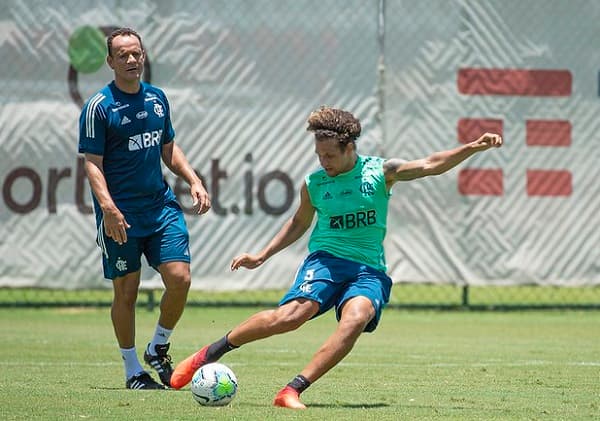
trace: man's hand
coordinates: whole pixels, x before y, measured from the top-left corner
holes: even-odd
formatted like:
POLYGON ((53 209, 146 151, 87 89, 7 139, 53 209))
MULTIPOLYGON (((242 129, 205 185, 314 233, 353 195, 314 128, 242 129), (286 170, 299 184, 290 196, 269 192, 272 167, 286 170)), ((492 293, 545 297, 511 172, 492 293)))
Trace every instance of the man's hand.
POLYGON ((201 183, 194 183, 191 187, 190 192, 192 199, 192 203, 194 211, 198 214, 203 214, 207 212, 211 207, 211 203, 210 198, 207 192, 204 188, 201 183))
POLYGON ((479 151, 486 150, 493 147, 497 148, 502 146, 503 140, 501 136, 497 134, 491 133, 486 133, 470 144, 479 151))
POLYGON ((249 269, 253 269, 259 266, 264 263, 265 259, 263 257, 256 255, 251 255, 247 253, 238 256, 233 259, 230 267, 232 271, 239 269, 240 267, 244 267, 249 269))
POLYGON ((130 226, 125 219, 123 214, 115 207, 108 210, 103 211, 104 228, 106 235, 121 245, 127 242, 127 236, 126 229, 130 228, 130 226))

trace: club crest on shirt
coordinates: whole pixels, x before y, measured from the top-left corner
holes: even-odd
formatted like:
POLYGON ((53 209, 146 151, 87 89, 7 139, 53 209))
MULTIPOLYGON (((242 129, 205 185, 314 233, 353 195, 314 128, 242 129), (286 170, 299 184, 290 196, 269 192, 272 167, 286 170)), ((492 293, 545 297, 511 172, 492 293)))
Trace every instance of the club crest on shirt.
POLYGON ((164 111, 162 105, 158 103, 154 103, 154 113, 159 117, 164 117, 164 111))
POLYGON ((375 191, 374 187, 372 183, 368 181, 363 181, 359 189, 363 196, 370 196, 374 195, 375 191))

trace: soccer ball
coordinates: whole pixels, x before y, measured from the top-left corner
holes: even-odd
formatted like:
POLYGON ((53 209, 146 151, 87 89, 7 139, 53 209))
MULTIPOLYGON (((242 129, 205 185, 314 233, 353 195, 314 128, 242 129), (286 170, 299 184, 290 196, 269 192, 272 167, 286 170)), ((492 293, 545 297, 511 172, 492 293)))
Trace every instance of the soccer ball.
POLYGON ((206 406, 223 406, 229 404, 236 395, 238 385, 236 376, 230 368, 223 364, 219 363, 209 363, 199 368, 193 376, 191 383, 191 391, 194 398, 199 404, 206 406))

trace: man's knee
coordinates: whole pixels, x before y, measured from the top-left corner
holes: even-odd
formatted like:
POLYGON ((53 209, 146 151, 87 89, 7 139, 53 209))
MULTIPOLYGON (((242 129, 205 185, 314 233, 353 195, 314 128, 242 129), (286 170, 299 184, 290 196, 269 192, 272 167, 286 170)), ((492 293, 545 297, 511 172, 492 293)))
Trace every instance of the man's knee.
POLYGON ((172 262, 172 264, 169 263, 161 265, 160 270, 166 290, 173 292, 186 292, 190 289, 191 283, 191 275, 189 265, 181 262, 172 262))
POLYGON ((118 277, 113 280, 113 287, 114 295, 113 302, 117 304, 131 307, 135 306, 137 299, 140 280, 139 279, 139 272, 133 272, 120 277, 118 277))
POLYGON ((295 300, 285 304, 277 309, 274 313, 276 324, 286 330, 293 330, 298 328, 317 313, 320 305, 317 302, 308 300, 295 300))
POLYGON ((375 310, 371 302, 367 298, 359 297, 350 301, 345 305, 342 311, 342 315, 340 319, 340 323, 346 326, 350 329, 363 332, 362 331, 375 316, 375 310))

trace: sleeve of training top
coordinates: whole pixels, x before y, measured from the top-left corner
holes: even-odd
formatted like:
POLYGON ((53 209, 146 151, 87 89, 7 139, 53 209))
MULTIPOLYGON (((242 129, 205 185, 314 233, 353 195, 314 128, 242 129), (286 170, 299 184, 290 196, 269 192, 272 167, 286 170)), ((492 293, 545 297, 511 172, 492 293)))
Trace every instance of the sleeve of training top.
POLYGON ((102 100, 106 97, 99 92, 88 100, 84 106, 81 113, 79 123, 80 130, 78 151, 81 153, 90 153, 98 155, 104 155, 106 135, 106 111, 102 104, 102 100))

